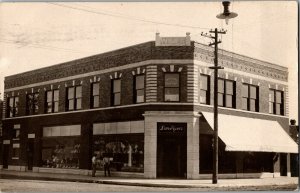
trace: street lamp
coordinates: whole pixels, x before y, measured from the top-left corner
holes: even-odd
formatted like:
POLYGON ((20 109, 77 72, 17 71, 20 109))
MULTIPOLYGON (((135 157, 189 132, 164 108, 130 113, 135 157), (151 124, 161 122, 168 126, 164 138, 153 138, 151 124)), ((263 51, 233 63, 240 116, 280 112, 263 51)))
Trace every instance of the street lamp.
MULTIPOLYGON (((207 33, 201 33, 202 36, 210 38, 214 40, 214 42, 210 43, 209 46, 214 46, 214 66, 208 68, 215 70, 214 71, 214 102, 213 106, 214 110, 214 126, 213 151, 213 169, 212 182, 213 184, 217 184, 218 176, 218 70, 223 69, 225 69, 223 67, 218 65, 218 44, 222 42, 218 38, 218 34, 226 34, 226 31, 222 29, 223 30, 218 30, 216 27, 214 30, 210 30, 209 32, 214 34, 213 36, 211 35, 207 35, 207 33)), ((229 11, 228 6, 229 8, 230 2, 228 1, 227 1, 222 2, 222 3, 224 7, 224 12, 216 16, 220 19, 225 19, 226 23, 227 24, 228 24, 228 20, 237 16, 237 14, 229 11)))
POLYGON ((218 14, 216 17, 219 19, 225 19, 226 24, 228 25, 228 23, 229 19, 230 19, 234 18, 238 16, 238 14, 233 12, 230 12, 229 9, 230 2, 228 1, 224 1, 222 2, 224 9, 223 13, 218 14))

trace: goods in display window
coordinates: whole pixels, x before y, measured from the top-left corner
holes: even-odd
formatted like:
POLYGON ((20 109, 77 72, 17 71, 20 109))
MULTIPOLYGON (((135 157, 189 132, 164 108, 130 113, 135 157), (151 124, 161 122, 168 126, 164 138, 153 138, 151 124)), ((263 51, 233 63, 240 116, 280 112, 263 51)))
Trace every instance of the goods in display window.
POLYGON ((103 170, 103 165, 102 161, 104 156, 110 158, 111 164, 111 171, 134 172, 143 172, 144 168, 144 136, 139 134, 131 136, 123 134, 117 135, 104 135, 94 136, 94 154, 96 154, 99 161, 97 169, 103 170))
POLYGON ((78 139, 70 138, 52 138, 50 139, 43 139, 42 158, 42 167, 53 168, 67 168, 78 169, 79 167, 79 162, 80 146, 79 141, 78 139))

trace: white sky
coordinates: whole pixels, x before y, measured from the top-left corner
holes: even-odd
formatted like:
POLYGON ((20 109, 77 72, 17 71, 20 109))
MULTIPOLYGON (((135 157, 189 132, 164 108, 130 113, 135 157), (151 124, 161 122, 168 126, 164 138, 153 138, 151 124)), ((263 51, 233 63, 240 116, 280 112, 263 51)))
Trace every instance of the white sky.
POLYGON ((298 54, 297 23, 297 1, 233 1, 230 6, 230 11, 238 12, 238 17, 229 21, 229 25, 225 25, 224 21, 217 19, 216 15, 223 11, 223 7, 220 2, 170 2, 160 3, 126 2, 104 3, 100 2, 88 3, 0 3, 0 93, 3 93, 3 82, 5 76, 14 74, 88 56, 148 41, 154 41, 156 31, 162 36, 185 36, 185 32, 191 32, 192 40, 208 44, 210 40, 200 36, 200 32, 207 32, 212 28, 223 28, 228 30, 227 34, 222 36, 222 43, 218 47, 240 54, 288 67, 289 71, 290 117, 297 120, 298 103, 297 76, 298 54))

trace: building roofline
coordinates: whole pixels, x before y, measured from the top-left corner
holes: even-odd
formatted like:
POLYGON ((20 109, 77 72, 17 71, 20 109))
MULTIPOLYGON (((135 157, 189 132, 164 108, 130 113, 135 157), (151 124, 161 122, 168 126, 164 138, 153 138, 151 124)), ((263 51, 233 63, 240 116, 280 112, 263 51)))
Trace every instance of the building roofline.
POLYGON ((79 63, 87 61, 96 60, 98 57, 108 55, 114 52, 120 51, 139 46, 146 44, 150 44, 155 42, 153 41, 149 41, 125 47, 123 47, 118 49, 112 50, 98 54, 91 55, 86 57, 75 59, 60 63, 44 67, 36 69, 30 70, 23 72, 10 75, 3 77, 6 79, 10 79, 15 77, 16 76, 24 75, 28 73, 44 71, 44 70, 52 68, 57 68, 71 66, 75 64, 73 63, 79 63))
MULTIPOLYGON (((272 68, 277 70, 286 71, 288 70, 288 67, 279 65, 274 63, 269 62, 262 60, 236 53, 222 49, 219 49, 219 53, 221 51, 223 55, 226 55, 238 59, 245 60, 245 61, 254 63, 260 65, 265 66, 269 68, 272 68)), ((197 45, 201 45, 202 46, 197 48, 205 48, 210 51, 213 51, 213 48, 201 43, 194 41, 194 46, 197 47, 197 45)))
MULTIPOLYGON (((128 48, 132 48, 148 44, 152 46, 154 45, 155 41, 149 41, 141 43, 113 50, 98 54, 93 55, 64 62, 57 64, 52 65, 45 67, 40 68, 19 73, 11 75, 5 77, 5 80, 9 80, 21 75, 25 75, 30 73, 37 72, 35 73, 41 72, 48 69, 58 68, 71 66, 77 63, 80 63, 95 60, 99 58, 97 57, 105 57, 105 55, 109 56, 110 55, 115 55, 111 53, 118 52, 128 49, 128 48)), ((278 70, 283 71, 287 71, 288 69, 287 67, 272 63, 257 59, 243 55, 228 51, 223 49, 219 49, 219 51, 222 51, 222 54, 231 57, 233 56, 233 58, 239 59, 259 65, 264 66, 278 70)), ((201 43, 195 41, 191 41, 191 46, 204 49, 209 51, 213 51, 213 48, 201 43)))

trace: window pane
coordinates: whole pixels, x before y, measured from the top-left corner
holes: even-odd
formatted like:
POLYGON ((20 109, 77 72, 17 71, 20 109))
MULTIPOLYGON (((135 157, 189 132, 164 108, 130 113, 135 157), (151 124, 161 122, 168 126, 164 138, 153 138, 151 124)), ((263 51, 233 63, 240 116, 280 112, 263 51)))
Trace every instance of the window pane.
POLYGON ((273 114, 274 112, 273 106, 273 102, 269 102, 269 113, 273 114))
POLYGON ((14 111, 15 115, 18 115, 19 99, 19 97, 15 97, 15 105, 14 103, 15 107, 14 105, 14 111))
POLYGON ((208 90, 208 76, 204 75, 200 75, 200 89, 204 90, 208 90))
POLYGON ((255 99, 257 98, 257 92, 256 94, 257 90, 257 87, 255 86, 250 86, 250 98, 255 99))
POLYGON ((269 90, 269 101, 271 102, 275 102, 274 97, 274 91, 273 90, 269 90))
POLYGON ((242 97, 247 97, 247 99, 249 95, 248 94, 248 85, 247 84, 243 84, 242 87, 242 97))
POLYGON ((139 103, 145 102, 144 101, 144 89, 140 89, 142 90, 137 90, 136 102, 139 103))
POLYGON ((233 81, 228 81, 227 79, 226 84, 226 94, 230 94, 233 95, 233 81))
POLYGON ((226 107, 233 107, 232 103, 233 97, 232 95, 226 95, 226 107))
POLYGON ((77 86, 76 89, 76 98, 81 98, 82 96, 82 86, 77 86))
POLYGON ((99 96, 94 96, 93 99, 93 107, 99 107, 99 96))
POLYGON ((94 83, 93 86, 93 96, 98 95, 99 95, 99 83, 94 83))
POLYGON ((220 79, 218 79, 218 92, 220 93, 224 93, 224 80, 220 79))
POLYGON ((68 106, 68 110, 74 110, 74 99, 70 99, 69 102, 68 106))
POLYGON ((113 80, 113 92, 116 93, 121 91, 121 80, 119 79, 115 80, 113 80))
POLYGON ((279 115, 281 114, 280 110, 281 104, 277 103, 279 104, 276 104, 276 114, 279 115))
POLYGON ((47 102, 51 102, 52 100, 52 91, 47 91, 47 102))
POLYGON ((165 87, 179 87, 179 74, 175 73, 170 74, 172 73, 167 74, 169 73, 165 74, 165 87))
POLYGON ((256 100, 254 99, 250 99, 250 111, 256 111, 256 100))
POLYGON ((144 87, 144 75, 138 75, 140 76, 136 76, 136 89, 143 89, 144 87))
POLYGON ((52 102, 48 103, 47 104, 47 112, 50 113, 52 112, 52 102))
POLYGON ((9 99, 9 106, 12 107, 14 106, 14 98, 12 97, 10 98, 9 99))
POLYGON ((54 101, 59 101, 59 90, 54 90, 54 101))
POLYGON ((73 99, 74 97, 74 87, 70 87, 69 89, 68 87, 68 99, 73 99))
POLYGON ((114 96, 114 105, 120 105, 120 93, 115 93, 114 96))
POLYGON ((165 88, 165 101, 179 101, 179 88, 165 88))
POLYGON ((223 101, 223 94, 222 93, 218 93, 218 105, 220 106, 224 106, 223 101))
POLYGON ((248 102, 248 98, 242 98, 242 109, 244 110, 248 110, 248 106, 247 108, 248 102))
POLYGON ((76 109, 81 109, 82 107, 82 100, 83 99, 79 98, 77 99, 76 100, 76 109))
POLYGON ((54 102, 54 112, 58 112, 58 108, 59 104, 58 102, 54 102))
POLYGON ((51 130, 51 136, 60 136, 60 131, 61 133, 60 128, 61 127, 52 127, 51 130))
POLYGON ((60 127, 60 136, 70 136, 70 127, 60 127))
POLYGON ((203 90, 200 90, 200 103, 207 104, 207 91, 203 90))
POLYGON ((281 103, 282 97, 282 92, 280 91, 276 91, 276 103, 281 103))

